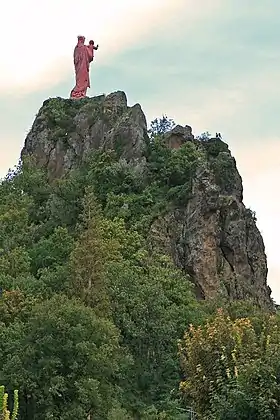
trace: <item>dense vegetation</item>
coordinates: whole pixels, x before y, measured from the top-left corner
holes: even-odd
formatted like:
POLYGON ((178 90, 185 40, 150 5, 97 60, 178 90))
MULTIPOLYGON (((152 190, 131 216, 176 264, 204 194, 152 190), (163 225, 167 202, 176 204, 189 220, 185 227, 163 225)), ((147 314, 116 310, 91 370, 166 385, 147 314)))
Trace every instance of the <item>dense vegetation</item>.
POLYGON ((9 173, 0 186, 0 283, 1 287, 0 310, 0 381, 10 393, 15 389, 19 390, 19 411, 21 420, 70 420, 191 419, 195 411, 197 419, 251 419, 266 420, 279 418, 280 394, 279 316, 267 314, 249 303, 228 303, 224 302, 200 303, 195 299, 191 282, 177 270, 167 256, 155 249, 151 250, 145 234, 153 220, 172 206, 183 205, 189 199, 194 171, 203 152, 190 141, 177 151, 164 147, 161 135, 173 125, 167 118, 153 122, 150 141, 147 145, 145 165, 133 166, 119 159, 114 152, 95 152, 83 167, 50 184, 44 171, 36 167, 31 160, 24 160, 15 171, 9 173))

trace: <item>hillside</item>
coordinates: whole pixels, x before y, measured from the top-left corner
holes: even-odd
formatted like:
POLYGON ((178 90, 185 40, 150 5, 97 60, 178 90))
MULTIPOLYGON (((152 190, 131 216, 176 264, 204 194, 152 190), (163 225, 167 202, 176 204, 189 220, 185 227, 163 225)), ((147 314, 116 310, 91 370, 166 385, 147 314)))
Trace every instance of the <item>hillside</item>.
POLYGON ((243 205, 242 180, 227 145, 219 139, 195 140, 190 126, 176 127, 161 141, 150 142, 147 131, 146 118, 139 104, 128 107, 125 92, 116 92, 106 96, 100 96, 75 102, 59 98, 46 100, 43 104, 26 139, 22 155, 33 155, 37 166, 46 169, 50 180, 61 177, 73 168, 79 168, 93 150, 102 150, 107 157, 112 149, 115 155, 105 162, 92 181, 95 185, 95 191, 103 206, 106 215, 123 217, 128 224, 143 225, 151 246, 158 247, 172 258, 177 267, 191 277, 196 286, 197 296, 205 299, 228 295, 231 299, 253 298, 262 305, 270 305, 270 290, 267 284, 267 264, 263 241, 255 222, 253 213, 243 205))
MULTIPOLYGON (((124 92, 116 92, 109 95, 75 101, 58 98, 49 99, 43 103, 26 138, 19 165, 0 182, 0 385, 9 393, 9 406, 19 408, 19 420, 194 420, 222 420, 273 420, 279 418, 280 406, 280 317, 271 299, 266 277, 267 269, 263 240, 256 226, 254 213, 242 203, 242 181, 227 145, 218 138, 195 139, 190 126, 174 126, 165 118, 152 122, 150 131, 140 105, 128 106, 124 92)), ((8 409, 4 397, 0 409, 8 409)))

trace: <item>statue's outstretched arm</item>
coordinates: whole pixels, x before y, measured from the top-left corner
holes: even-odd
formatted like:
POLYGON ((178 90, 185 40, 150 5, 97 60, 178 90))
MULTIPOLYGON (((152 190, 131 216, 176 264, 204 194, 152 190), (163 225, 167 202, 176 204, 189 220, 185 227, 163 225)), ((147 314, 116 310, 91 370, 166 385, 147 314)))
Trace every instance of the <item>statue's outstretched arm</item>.
POLYGON ((94 42, 95 41, 91 40, 90 39, 89 44, 94 50, 97 50, 99 47, 99 45, 96 45, 95 47, 94 42))

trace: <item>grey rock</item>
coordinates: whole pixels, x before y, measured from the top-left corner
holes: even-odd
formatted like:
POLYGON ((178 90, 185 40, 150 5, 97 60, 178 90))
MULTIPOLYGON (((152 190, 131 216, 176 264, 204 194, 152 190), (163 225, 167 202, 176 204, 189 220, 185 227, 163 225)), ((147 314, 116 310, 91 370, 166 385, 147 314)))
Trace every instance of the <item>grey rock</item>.
POLYGON ((146 118, 139 104, 128 107, 125 92, 118 91, 110 94, 92 98, 86 98, 78 101, 69 99, 56 98, 45 101, 39 112, 25 141, 21 156, 33 155, 37 165, 47 168, 50 180, 61 176, 85 160, 88 154, 93 150, 102 149, 106 150, 113 149, 117 151, 120 157, 129 160, 138 160, 142 158, 142 151, 144 143, 148 139, 146 118))
POLYGON ((193 141, 194 137, 192 133, 192 129, 189 125, 184 127, 180 125, 176 125, 170 132, 166 133, 164 137, 165 143, 168 147, 177 149, 178 148, 182 146, 186 141, 193 141))

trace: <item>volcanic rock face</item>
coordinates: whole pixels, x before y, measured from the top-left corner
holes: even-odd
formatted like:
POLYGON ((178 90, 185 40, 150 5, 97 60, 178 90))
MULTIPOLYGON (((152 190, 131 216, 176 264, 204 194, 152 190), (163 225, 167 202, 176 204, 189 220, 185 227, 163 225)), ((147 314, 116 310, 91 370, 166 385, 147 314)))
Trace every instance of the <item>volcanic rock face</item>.
POLYGON ((126 94, 122 92, 115 92, 107 96, 103 95, 98 97, 76 100, 57 98, 46 100, 40 110, 26 139, 22 155, 33 155, 39 166, 47 167, 51 179, 62 176, 66 172, 81 163, 91 151, 100 148, 122 150, 119 156, 131 160, 138 160, 142 155, 142 147, 147 135, 147 125, 145 116, 139 104, 128 108, 126 94))
MULTIPOLYGON (((254 220, 254 215, 242 204, 242 189, 241 180, 236 169, 234 175, 236 183, 232 185, 231 191, 221 193, 221 188, 217 183, 214 173, 206 163, 202 162, 193 184, 193 194, 185 208, 177 208, 154 222, 151 228, 151 240, 172 257, 177 266, 181 268, 195 280, 198 296, 206 299, 222 296, 228 296, 233 299, 255 298, 260 304, 265 306, 270 304, 270 290, 266 283, 267 273, 267 264, 263 240, 254 220)), ((235 162, 228 153, 227 158, 235 162)))
MULTIPOLYGON (((172 257, 176 265, 192 278, 199 297, 209 299, 219 296, 228 296, 233 299, 253 298, 262 305, 271 306, 270 289, 267 285, 267 264, 263 240, 255 222, 254 215, 242 204, 243 195, 242 180, 227 145, 219 139, 199 140, 193 138, 191 126, 177 126, 163 137, 168 148, 178 149, 186 142, 192 142, 200 152, 200 158, 192 184, 192 194, 186 205, 171 209, 152 223, 148 237, 151 244, 159 247, 172 257)), ((37 165, 47 168, 50 180, 61 176, 80 164, 93 149, 114 149, 122 159, 132 162, 145 161, 144 154, 145 144, 149 141, 146 119, 139 104, 128 108, 125 92, 116 92, 109 95, 83 99, 78 101, 58 98, 45 101, 34 122, 31 130, 26 139, 22 155, 33 155, 37 165)))

